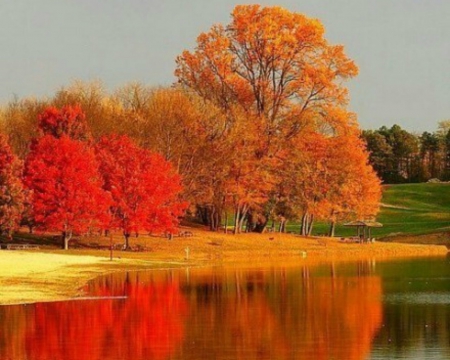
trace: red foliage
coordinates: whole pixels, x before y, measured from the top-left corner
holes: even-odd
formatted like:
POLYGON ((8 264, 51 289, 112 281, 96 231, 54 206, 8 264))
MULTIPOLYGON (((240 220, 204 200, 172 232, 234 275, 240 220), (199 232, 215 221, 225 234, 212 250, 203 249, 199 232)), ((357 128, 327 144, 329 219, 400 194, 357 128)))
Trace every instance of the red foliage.
POLYGON ((26 161, 25 178, 26 185, 34 192, 32 200, 34 217, 38 227, 46 230, 59 231, 70 236, 71 232, 82 233, 107 222, 107 218, 109 203, 109 197, 101 188, 101 179, 98 172, 98 165, 93 151, 86 143, 72 139, 65 135, 57 138, 50 135, 46 135, 37 140, 33 145, 30 153, 26 161))
POLYGON ((51 135, 57 138, 66 135, 74 139, 80 140, 84 140, 89 137, 87 127, 85 120, 85 115, 80 106, 65 106, 60 109, 51 106, 46 108, 39 116, 39 129, 42 135, 51 135))
POLYGON ((23 185, 21 180, 22 164, 20 160, 13 154, 5 136, 0 134, 0 232, 5 233, 9 236, 11 236, 13 231, 18 227, 23 209, 23 204, 25 199, 23 191, 23 185))
POLYGON ((180 176, 174 171, 170 163, 161 156, 150 152, 137 146, 127 136, 114 136, 103 137, 97 145, 97 154, 100 164, 100 171, 104 180, 104 189, 111 193, 113 201, 112 212, 112 228, 123 230, 126 240, 131 233, 136 233, 144 229, 148 231, 174 231, 178 223, 178 217, 182 215, 186 207, 185 203, 180 202, 178 196, 182 189, 180 176))

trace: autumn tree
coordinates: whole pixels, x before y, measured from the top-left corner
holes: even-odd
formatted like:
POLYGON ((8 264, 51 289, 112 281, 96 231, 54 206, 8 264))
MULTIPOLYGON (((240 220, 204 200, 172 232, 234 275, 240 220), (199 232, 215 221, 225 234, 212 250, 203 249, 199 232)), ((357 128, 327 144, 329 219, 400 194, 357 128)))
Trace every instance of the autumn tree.
POLYGON ((37 227, 41 229, 60 232, 62 236, 62 248, 68 249, 69 241, 74 233, 82 234, 98 228, 102 228, 107 221, 109 203, 108 195, 102 189, 102 185, 94 152, 85 142, 73 139, 64 134, 58 138, 51 135, 45 135, 34 142, 26 161, 25 176, 25 183, 32 192, 33 217, 37 227))
POLYGON ((27 212, 33 216, 32 220, 36 227, 46 230, 59 231, 62 235, 62 248, 67 249, 71 238, 74 233, 81 234, 97 228, 102 228, 108 219, 109 195, 102 190, 101 178, 98 171, 98 164, 93 150, 87 140, 90 136, 85 120, 84 114, 79 106, 67 106, 61 108, 47 107, 38 117, 38 126, 40 137, 33 140, 26 162, 24 180, 31 193, 30 207, 27 212))
POLYGON ((22 181, 21 179, 22 171, 22 162, 13 154, 5 136, 0 133, 0 233, 4 234, 11 238, 13 232, 19 227, 25 200, 22 181))
POLYGON ((48 106, 47 101, 48 100, 31 98, 19 99, 15 98, 3 107, 0 113, 0 117, 2 132, 8 136, 9 143, 13 151, 22 161, 26 156, 29 150, 29 146, 32 139, 37 136, 38 130, 38 115, 48 106))
POLYGON ((89 136, 89 131, 85 119, 85 115, 80 106, 76 105, 73 106, 67 105, 59 109, 52 106, 46 108, 38 117, 39 121, 38 127, 41 134, 48 135, 58 138, 66 136, 76 140, 86 140, 89 136))
POLYGON ((310 235, 312 231, 314 220, 323 216, 323 203, 328 195, 335 180, 332 176, 330 167, 335 160, 330 155, 330 138, 315 132, 311 132, 300 139, 296 138, 290 142, 291 147, 284 157, 285 166, 282 171, 281 181, 278 187, 278 195, 280 199, 281 213, 278 205, 276 212, 284 218, 286 213, 291 214, 290 218, 295 218, 300 220, 300 233, 303 235, 310 235))
POLYGON ((380 209, 380 204, 382 193, 381 182, 373 168, 369 163, 369 159, 364 142, 358 134, 350 132, 329 139, 329 159, 343 159, 339 162, 331 161, 329 164, 329 171, 331 179, 329 188, 323 204, 324 210, 323 219, 329 221, 330 225, 329 235, 334 237, 335 226, 338 221, 363 220, 374 220, 380 209))
POLYGON ((80 106, 83 110, 83 115, 85 123, 93 137, 97 139, 102 136, 111 133, 122 131, 122 110, 106 91, 102 82, 97 80, 89 82, 84 82, 79 80, 75 80, 70 84, 59 89, 51 99, 51 105, 59 109, 67 106, 74 107, 80 106))
POLYGON ((264 140, 259 151, 268 152, 278 136, 289 138, 295 135, 308 123, 328 122, 332 119, 329 115, 335 107, 344 107, 347 103, 347 91, 342 85, 342 81, 357 74, 357 67, 344 53, 343 47, 331 45, 324 39, 324 27, 318 20, 309 18, 301 14, 291 12, 279 7, 262 7, 258 5, 240 5, 235 8, 231 15, 232 19, 228 26, 214 25, 209 32, 201 34, 197 40, 197 46, 194 52, 185 51, 177 59, 176 74, 180 83, 217 104, 227 113, 232 121, 232 106, 237 105, 249 113, 262 119, 260 131, 261 136, 264 140))
MULTIPOLYGON (((235 8, 231 15, 231 22, 227 25, 214 25, 209 32, 201 34, 197 39, 197 46, 193 52, 185 51, 177 59, 176 75, 181 84, 217 106, 225 116, 224 129, 228 130, 238 126, 245 129, 244 135, 253 131, 251 151, 242 152, 241 158, 246 157, 246 161, 241 162, 242 169, 235 171, 235 175, 247 168, 256 175, 252 169, 259 163, 268 164, 273 159, 282 158, 289 140, 307 130, 332 134, 354 125, 354 117, 345 110, 348 100, 347 91, 342 82, 357 74, 357 67, 344 53, 343 47, 331 45, 324 37, 324 29, 320 21, 277 7, 262 7, 258 5, 242 5, 235 8)), ((240 181, 236 202, 246 212, 247 203, 245 196, 256 197, 257 189, 250 189, 261 184, 255 176, 253 181, 240 181)), ((280 162, 273 161, 267 170, 273 180, 279 172, 280 162)), ((254 228, 263 229, 268 216, 264 216, 263 225, 257 224, 254 228)), ((267 194, 271 192, 270 187, 263 190, 267 194)))
POLYGON ((178 196, 181 190, 181 181, 179 176, 173 169, 170 163, 164 160, 160 155, 152 153, 139 147, 126 136, 113 136, 103 137, 96 146, 96 152, 100 165, 100 169, 103 179, 103 189, 111 194, 112 198, 110 228, 119 229, 123 232, 125 239, 125 247, 129 249, 129 239, 132 234, 144 230, 151 231, 174 232, 178 223, 178 219, 184 211, 185 204, 179 201, 178 196))
POLYGON ((295 138, 290 143, 290 150, 286 152, 283 170, 280 183, 276 186, 278 199, 275 211, 282 219, 300 219, 300 234, 305 235, 310 235, 313 228, 314 221, 318 220, 330 222, 330 236, 334 236, 334 230, 337 222, 353 220, 373 220, 379 210, 379 203, 381 199, 381 183, 369 162, 364 141, 360 138, 358 128, 353 128, 339 134, 331 136, 314 132, 302 135, 301 139, 295 138))
POLYGON ((171 162, 178 173, 182 176, 183 188, 183 197, 191 202, 206 190, 199 187, 199 177, 206 165, 205 162, 212 139, 208 137, 211 131, 208 119, 213 118, 217 111, 206 105, 197 97, 191 96, 179 88, 150 88, 138 83, 132 83, 120 88, 114 93, 113 97, 123 109, 128 125, 128 134, 139 146, 162 155, 166 161, 171 162))

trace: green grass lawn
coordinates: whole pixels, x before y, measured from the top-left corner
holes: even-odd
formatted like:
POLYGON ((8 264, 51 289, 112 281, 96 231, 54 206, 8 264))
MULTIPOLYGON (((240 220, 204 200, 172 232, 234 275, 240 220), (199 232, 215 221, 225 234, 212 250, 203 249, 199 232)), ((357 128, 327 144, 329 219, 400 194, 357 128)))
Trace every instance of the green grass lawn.
POLYGON ((450 184, 438 184, 426 183, 424 184, 414 184, 388 185, 384 187, 382 203, 383 203, 378 219, 385 226, 379 234, 386 235, 394 233, 417 234, 422 234, 446 231, 450 230, 450 184))
MULTIPOLYGON (((450 231, 450 184, 420 183, 422 184, 411 184, 385 185, 383 188, 383 194, 381 210, 376 221, 383 223, 383 228, 372 229, 372 235, 377 238, 393 235, 402 235, 406 234, 417 235, 447 231, 450 231)), ((355 229, 338 226, 336 230, 336 236, 344 236, 355 235, 355 229)), ((327 232, 328 228, 328 224, 316 223, 313 233, 318 234, 327 232)), ((298 232, 298 224, 292 224, 288 226, 288 231, 293 231, 298 232)))

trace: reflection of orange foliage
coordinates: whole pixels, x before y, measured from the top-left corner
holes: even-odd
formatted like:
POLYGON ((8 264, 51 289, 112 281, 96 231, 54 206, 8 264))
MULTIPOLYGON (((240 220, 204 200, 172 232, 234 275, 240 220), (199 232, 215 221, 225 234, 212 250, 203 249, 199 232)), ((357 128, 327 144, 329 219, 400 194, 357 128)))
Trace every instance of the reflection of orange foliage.
POLYGON ((202 353, 216 359, 228 358, 239 359, 281 359, 323 360, 327 359, 352 360, 364 360, 370 351, 372 341, 382 321, 381 289, 381 280, 377 277, 339 278, 325 277, 301 279, 298 273, 273 272, 268 286, 267 273, 236 272, 234 278, 225 273, 220 281, 218 276, 208 278, 203 274, 200 280, 192 276, 188 291, 191 298, 195 294, 197 301, 196 317, 191 324, 191 329, 188 334, 187 343, 198 342, 203 343, 202 353))
POLYGON ((241 278, 238 274, 237 277, 237 290, 236 297, 231 298, 227 305, 224 322, 224 326, 230 330, 232 345, 236 350, 236 359, 259 359, 263 358, 276 359, 283 359, 287 353, 288 347, 281 331, 281 323, 272 310, 263 287, 263 286, 252 283, 257 279, 252 279, 247 276, 241 278), (242 290, 246 288, 247 292, 242 290))
MULTIPOLYGON (((26 327, 20 327, 20 343, 10 345, 23 346, 21 357, 14 357, 18 350, 8 344, 0 350, 0 358, 53 359, 79 360, 86 359, 151 359, 160 360, 167 359, 177 351, 184 336, 184 324, 187 306, 180 292, 178 283, 143 283, 137 284, 137 278, 128 280, 126 291, 127 299, 63 302, 33 305, 28 307, 34 310, 27 314, 20 311, 15 315, 26 320, 26 327)), ((97 288, 99 294, 104 293, 104 287, 97 288)), ((9 307, 22 310, 22 307, 9 307)))
POLYGON ((309 334, 308 340, 302 345, 307 346, 309 342, 316 344, 311 350, 310 359, 330 359, 363 360, 370 353, 372 341, 382 322, 381 287, 381 280, 377 277, 359 277, 357 278, 320 278, 315 280, 308 292, 306 320, 308 327, 306 333, 309 334))

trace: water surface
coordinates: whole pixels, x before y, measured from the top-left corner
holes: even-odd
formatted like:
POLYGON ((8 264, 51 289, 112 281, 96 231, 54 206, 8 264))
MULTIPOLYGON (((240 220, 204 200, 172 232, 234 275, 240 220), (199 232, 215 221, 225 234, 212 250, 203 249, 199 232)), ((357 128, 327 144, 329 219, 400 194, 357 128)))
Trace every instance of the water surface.
POLYGON ((301 359, 305 360, 446 359, 450 358, 450 263, 445 257, 389 262, 368 261, 338 265, 330 264, 313 267, 302 266, 287 268, 278 266, 255 269, 199 269, 165 270, 116 274, 100 278, 90 283, 84 290, 87 296, 93 296, 94 300, 85 300, 0 307, 0 359, 48 360, 53 359, 134 359, 218 359, 301 359))

